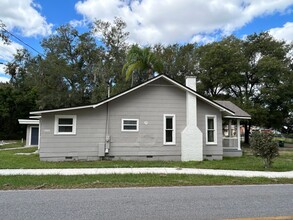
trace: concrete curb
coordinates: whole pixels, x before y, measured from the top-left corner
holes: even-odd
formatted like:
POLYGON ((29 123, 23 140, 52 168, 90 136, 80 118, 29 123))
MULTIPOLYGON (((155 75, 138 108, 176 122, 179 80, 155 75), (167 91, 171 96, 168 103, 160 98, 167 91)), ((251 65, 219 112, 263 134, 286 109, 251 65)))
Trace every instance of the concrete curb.
POLYGON ((293 178, 293 171, 281 172, 276 172, 254 171, 232 170, 223 170, 205 169, 183 168, 84 168, 80 169, 0 169, 0 176, 23 175, 87 175, 110 174, 177 174, 200 175, 228 176, 241 177, 255 177, 278 178, 293 178))

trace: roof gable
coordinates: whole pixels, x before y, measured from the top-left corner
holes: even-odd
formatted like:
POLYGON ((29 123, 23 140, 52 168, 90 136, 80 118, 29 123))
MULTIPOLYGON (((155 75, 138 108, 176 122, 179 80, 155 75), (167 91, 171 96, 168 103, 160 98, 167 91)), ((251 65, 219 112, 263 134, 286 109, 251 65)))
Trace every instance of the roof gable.
POLYGON ((159 75, 155 77, 150 79, 143 83, 129 89, 116 95, 106 99, 96 104, 83 106, 74 107, 57 109, 50 110, 46 110, 30 112, 30 114, 39 115, 45 113, 46 113, 75 110, 79 109, 90 108, 95 108, 113 100, 118 99, 118 98, 134 91, 155 81, 159 79, 164 79, 168 81, 170 83, 185 91, 189 92, 197 97, 202 100, 206 102, 214 107, 219 109, 220 111, 224 111, 230 115, 234 116, 234 112, 226 107, 219 104, 200 95, 195 91, 185 86, 165 75, 159 75))

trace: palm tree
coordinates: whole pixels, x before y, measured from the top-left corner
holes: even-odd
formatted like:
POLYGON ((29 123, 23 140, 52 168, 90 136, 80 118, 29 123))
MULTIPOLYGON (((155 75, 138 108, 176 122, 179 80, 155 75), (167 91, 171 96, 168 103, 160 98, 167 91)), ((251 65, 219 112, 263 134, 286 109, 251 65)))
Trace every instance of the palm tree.
POLYGON ((127 55, 127 61, 125 65, 123 66, 122 73, 126 75, 126 80, 128 80, 131 75, 132 81, 131 86, 133 86, 135 80, 135 83, 140 83, 152 77, 155 72, 160 72, 162 69, 162 65, 158 58, 155 55, 151 50, 150 48, 141 48, 137 45, 133 45, 129 51, 127 55), (137 78, 137 80, 134 79, 137 78))

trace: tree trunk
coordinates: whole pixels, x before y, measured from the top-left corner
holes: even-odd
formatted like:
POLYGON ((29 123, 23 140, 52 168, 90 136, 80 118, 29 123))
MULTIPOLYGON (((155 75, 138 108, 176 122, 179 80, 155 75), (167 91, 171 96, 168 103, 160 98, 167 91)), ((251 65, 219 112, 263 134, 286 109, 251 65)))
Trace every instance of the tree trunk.
POLYGON ((131 81, 131 87, 133 87, 134 81, 134 74, 132 72, 131 78, 132 76, 131 81))

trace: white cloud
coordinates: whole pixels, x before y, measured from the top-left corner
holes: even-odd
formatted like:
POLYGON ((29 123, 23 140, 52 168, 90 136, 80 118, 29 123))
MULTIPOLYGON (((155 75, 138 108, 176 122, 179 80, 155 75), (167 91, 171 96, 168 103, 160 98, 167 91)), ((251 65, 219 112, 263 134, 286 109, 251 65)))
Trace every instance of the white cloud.
POLYGON ((274 28, 269 30, 269 33, 277 39, 282 40, 284 40, 288 42, 292 42, 293 40, 293 22, 287 22, 287 23, 283 25, 283 27, 274 28))
POLYGON ((14 56, 12 56, 16 53, 17 49, 22 49, 23 47, 21 45, 14 42, 12 42, 9 44, 8 45, 3 43, 3 41, 0 41, 0 60, 8 61, 12 60, 14 56))
POLYGON ((194 36, 193 36, 191 40, 190 39, 190 43, 201 43, 206 44, 211 43, 217 40, 218 39, 220 38, 216 36, 203 35, 199 34, 194 36))
POLYGON ((72 20, 68 23, 74 27, 86 27, 88 24, 87 20, 83 19, 84 20, 72 20))
POLYGON ((13 55, 16 53, 17 49, 21 49, 24 48, 20 45, 14 42, 10 42, 12 43, 8 45, 3 43, 3 41, 0 41, 0 78, 0 82, 9 82, 10 78, 9 76, 5 74, 5 65, 1 64, 1 63, 5 63, 13 59, 13 55))
POLYGON ((0 65, 0 82, 9 82, 10 78, 9 76, 5 74, 5 65, 1 64, 0 65))
MULTIPOLYGON (((235 30, 242 27, 250 22, 255 18, 261 16, 281 12, 285 12, 289 6, 293 4, 292 0, 224 0, 205 1, 201 0, 196 1, 192 0, 171 0, 167 1, 149 0, 85 0, 78 2, 75 6, 77 12, 81 14, 87 19, 91 21, 95 19, 112 20, 115 16, 120 17, 127 22, 131 40, 141 44, 170 43, 195 41, 203 36, 217 32, 223 35, 232 33, 235 30)), ((203 40, 210 40, 206 38, 203 40)))
POLYGON ((35 0, 1 0, 1 9, 0 18, 6 25, 8 30, 16 29, 20 31, 22 35, 27 36, 36 36, 38 35, 42 36, 46 36, 52 33, 51 29, 53 25, 49 23, 47 23, 46 18, 42 16, 38 10, 41 6, 33 1, 35 0))
POLYGON ((0 64, 0 77, 1 75, 1 74, 5 74, 5 66, 6 65, 0 64))
POLYGON ((9 82, 10 79, 5 77, 0 76, 0 82, 4 83, 9 82))

